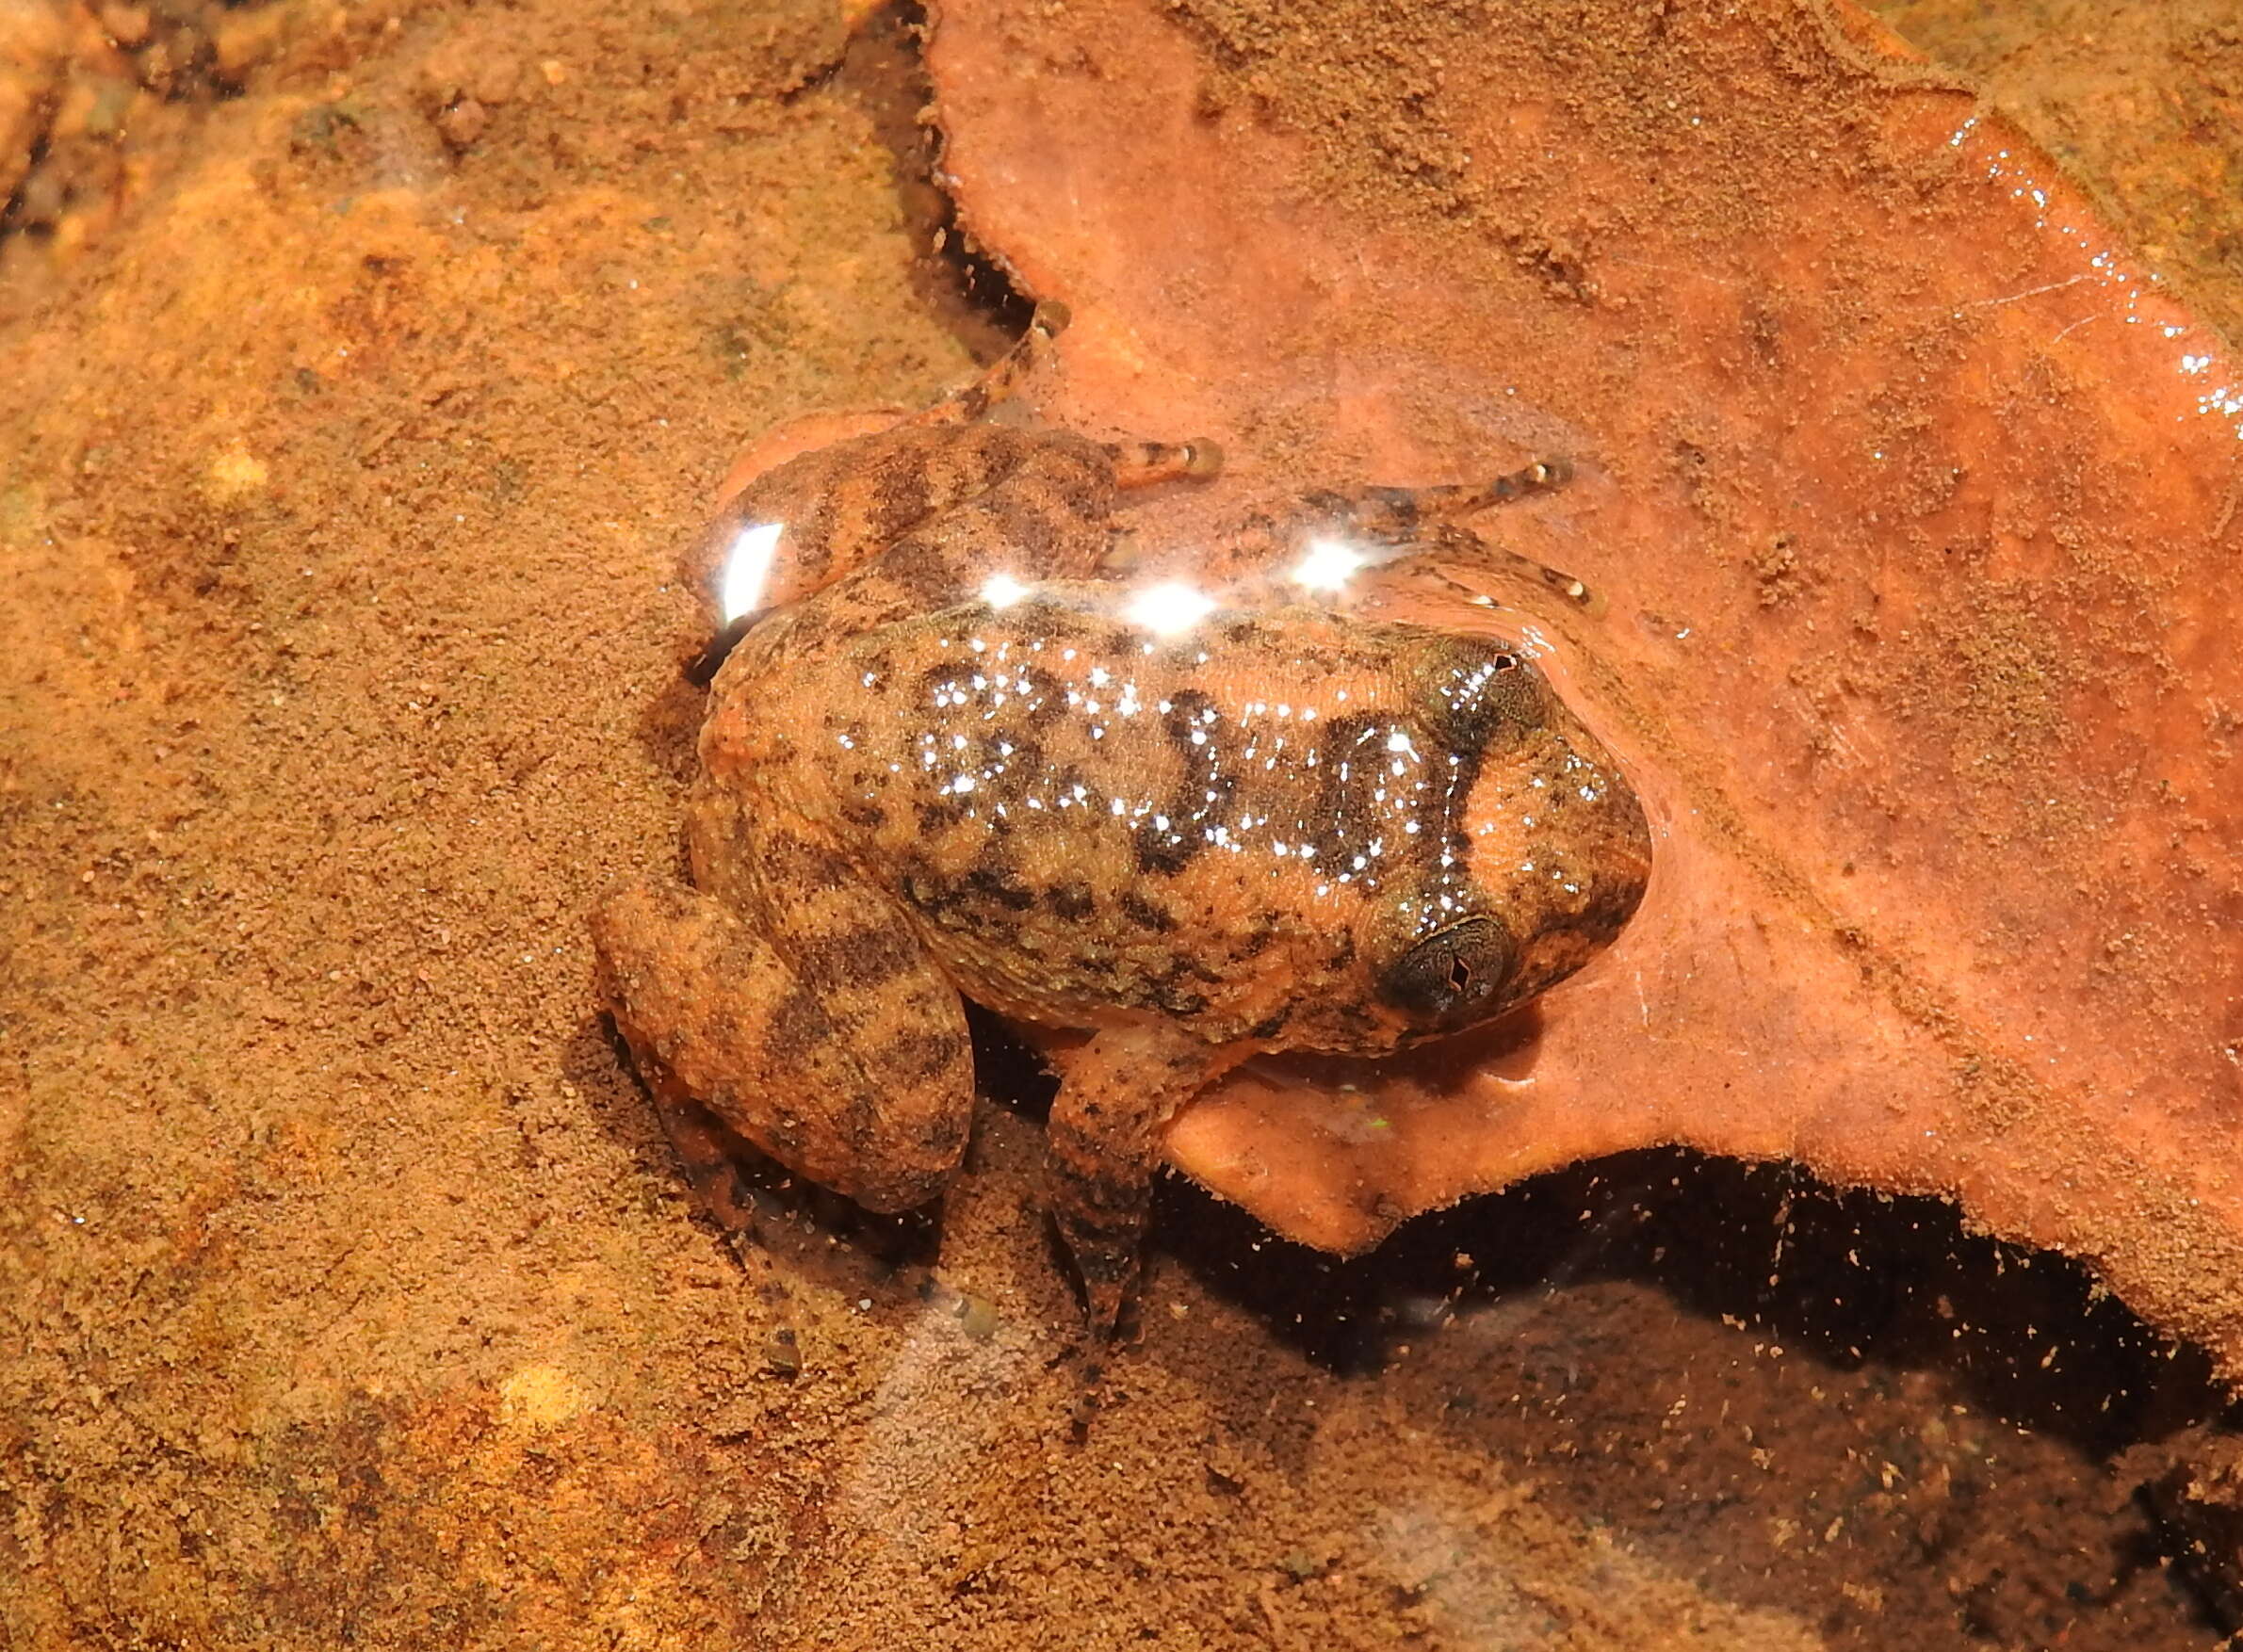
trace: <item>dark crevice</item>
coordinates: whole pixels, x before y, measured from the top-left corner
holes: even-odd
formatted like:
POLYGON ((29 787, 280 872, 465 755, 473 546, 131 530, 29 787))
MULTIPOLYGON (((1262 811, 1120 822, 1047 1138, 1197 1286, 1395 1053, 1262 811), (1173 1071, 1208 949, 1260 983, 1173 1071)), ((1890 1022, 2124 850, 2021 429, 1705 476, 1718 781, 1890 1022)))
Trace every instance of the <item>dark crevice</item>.
POLYGON ((0 240, 20 234, 52 235, 52 226, 44 223, 28 225, 23 221, 28 192, 51 151, 51 132, 43 120, 30 146, 23 180, 0 206, 0 240))
POLYGON ((1829 1189, 1793 1164, 1749 1164, 1673 1148, 1617 1155, 1535 1178, 1509 1190, 1412 1220, 1368 1255, 1338 1259, 1273 1236, 1244 1212, 1172 1177, 1163 1188, 1157 1240, 1214 1288, 1250 1306, 1310 1358, 1345 1372, 1377 1370, 1429 1309, 1461 1315, 1520 1293, 1613 1279, 1650 1284, 1697 1316, 1751 1325, 1840 1370, 1874 1365, 1948 1371, 1985 1411, 2102 1455, 2219 1415, 2226 1405, 2204 1352, 2149 1328, 2073 1259, 1967 1232, 1959 1209, 1938 1199, 1829 1189))
MULTIPOLYGON (((121 190, 118 169, 128 134, 122 122, 110 129, 83 130, 83 124, 58 140, 53 123, 74 87, 81 92, 89 83, 115 86, 114 75, 89 76, 88 49, 82 41, 52 64, 52 82, 33 94, 38 108, 20 182, 0 205, 0 241, 18 236, 34 243, 51 239, 63 215, 85 197, 121 190)), ((131 73, 127 87, 172 105, 207 105, 239 99, 247 90, 249 66, 230 76, 219 70, 213 35, 201 25, 217 15, 254 9, 267 0, 219 0, 195 16, 179 8, 155 8, 140 19, 142 33, 126 42, 104 31, 102 40, 131 73)), ((29 69, 18 66, 18 78, 28 76, 29 69)))
POLYGON ((2231 1634, 2243 1624, 2243 1498, 2202 1483, 2233 1453, 2243 1417, 2200 1348, 2167 1337, 2133 1315, 2081 1262, 1969 1232, 1958 1208, 1939 1199, 1833 1190, 1788 1163, 1751 1164, 1658 1148, 1580 1164, 1407 1223, 1373 1253, 1339 1259, 1276 1237, 1245 1212, 1174 1176, 1162 1187, 1153 1237, 1160 1256, 1263 1320, 1275 1335, 1330 1369, 1370 1378, 1447 1328, 1500 1327, 1542 1305, 1571 1327, 1588 1385, 1649 1369, 1623 1340, 1644 1313, 1592 1300, 1600 1284, 1646 1285, 1703 1328, 1707 1349, 1718 1351, 1723 1326, 1830 1374, 1829 1401, 1890 1406, 1909 1373, 1926 1373, 1944 1399, 1923 1413, 1927 1427, 1954 1402, 2074 1450, 2089 1481, 2106 1475, 2128 1487, 2139 1529, 2111 1533, 2121 1588, 2135 1570, 2166 1569, 2202 1623, 2231 1634))
POLYGON ((992 361, 1025 333, 1034 300, 1017 289, 996 263, 978 250, 961 225, 954 203, 936 181, 941 138, 926 118, 934 98, 921 54, 927 17, 918 0, 892 0, 857 26, 832 84, 868 117, 879 139, 892 154, 899 195, 916 251, 915 282, 918 297, 981 362, 992 361))

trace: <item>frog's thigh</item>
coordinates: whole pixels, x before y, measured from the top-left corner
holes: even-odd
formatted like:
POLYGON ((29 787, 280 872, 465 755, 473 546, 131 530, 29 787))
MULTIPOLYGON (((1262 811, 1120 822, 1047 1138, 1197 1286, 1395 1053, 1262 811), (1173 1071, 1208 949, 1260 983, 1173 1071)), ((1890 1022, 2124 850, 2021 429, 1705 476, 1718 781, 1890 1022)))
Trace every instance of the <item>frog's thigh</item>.
POLYGON ((901 535, 865 571, 866 587, 874 604, 894 603, 900 614, 972 596, 994 571, 1051 579, 1090 575, 1111 543, 1115 484, 1113 463, 1102 447, 1063 434, 1047 431, 1023 449, 1014 469, 987 488, 901 535))
POLYGON ((1100 1336, 1110 1336, 1132 1288, 1164 1130, 1177 1110, 1244 1053, 1224 1051, 1166 1022, 1101 1030, 1090 1043, 1058 1058, 1062 1080, 1048 1121, 1049 1197, 1055 1220, 1082 1277, 1091 1325, 1100 1336))
POLYGON ((602 995, 658 1100, 696 1096, 735 1130, 798 1173, 881 1212, 910 1208, 938 1194, 962 1155, 970 1119, 973 1068, 962 1007, 900 921, 864 924, 790 960, 726 905, 691 889, 642 884, 612 894, 593 915, 593 936, 602 995))

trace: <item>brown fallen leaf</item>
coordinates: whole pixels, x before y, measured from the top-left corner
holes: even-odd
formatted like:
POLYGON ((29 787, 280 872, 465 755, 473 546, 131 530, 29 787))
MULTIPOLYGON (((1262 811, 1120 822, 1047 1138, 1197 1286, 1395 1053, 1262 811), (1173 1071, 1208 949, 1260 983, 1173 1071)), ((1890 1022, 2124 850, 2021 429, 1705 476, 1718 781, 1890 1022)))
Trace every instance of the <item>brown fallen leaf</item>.
POLYGON ((2228 354, 2103 227, 2052 163, 1966 91, 1938 81, 1857 16, 1785 0, 1652 7, 1601 0, 1520 8, 1244 0, 940 0, 929 55, 964 225, 1033 294, 1073 306, 1061 369, 1031 389, 1043 415, 1093 430, 1214 435, 1237 461, 1226 483, 1166 502, 1144 541, 1205 575, 1226 574, 1225 527, 1302 487, 1465 480, 1560 453, 1584 473, 1566 494, 1485 520, 1505 545, 1587 580, 1602 614, 1522 596, 1493 569, 1456 572, 1505 604, 1495 611, 1422 591, 1390 606, 1434 624, 1494 624, 1539 641, 1575 703, 1625 759, 1663 830, 1651 896, 1612 952, 1515 1025, 1380 1070, 1303 1062, 1246 1070, 1177 1122, 1171 1160, 1287 1234, 1337 1251, 1366 1247, 1408 1215, 1583 1157, 1659 1142, 1801 1162, 1832 1182, 1949 1195, 1993 1231, 2089 1258, 2137 1310, 2243 1368, 2243 665, 2228 644, 2243 526, 2243 381, 2228 354))

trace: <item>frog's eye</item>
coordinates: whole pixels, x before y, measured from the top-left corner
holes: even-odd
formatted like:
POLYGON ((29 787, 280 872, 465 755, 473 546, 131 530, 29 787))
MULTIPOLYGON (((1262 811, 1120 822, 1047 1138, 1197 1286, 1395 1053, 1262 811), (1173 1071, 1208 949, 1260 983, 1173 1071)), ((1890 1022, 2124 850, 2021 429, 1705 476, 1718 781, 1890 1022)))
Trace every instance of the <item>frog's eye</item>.
POLYGON ((1379 990, 1388 1002, 1441 1028, 1463 1027, 1488 1015, 1503 1005, 1516 961, 1516 949, 1504 927, 1494 917, 1479 915, 1457 922, 1422 940, 1380 975, 1379 990))

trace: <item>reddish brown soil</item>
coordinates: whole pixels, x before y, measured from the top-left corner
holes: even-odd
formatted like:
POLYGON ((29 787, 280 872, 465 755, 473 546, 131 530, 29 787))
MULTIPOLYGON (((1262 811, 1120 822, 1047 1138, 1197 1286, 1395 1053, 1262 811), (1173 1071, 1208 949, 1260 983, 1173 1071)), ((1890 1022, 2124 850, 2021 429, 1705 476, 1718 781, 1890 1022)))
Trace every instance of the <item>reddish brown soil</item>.
POLYGON ((510 10, 399 3, 335 14, 284 5, 221 61, 216 8, 160 9, 121 63, 66 26, 0 39, 0 130, 36 154, 8 214, 0 419, 0 1644, 12 1647, 828 1646, 2212 1647, 2233 1601, 2189 1544, 2234 1547, 2218 1450, 2192 1482, 2185 1428, 2215 1405, 2194 1356, 2160 1346, 2066 1265, 1969 1239, 1937 1206, 1832 1199, 1794 1177, 1655 1155, 1606 1162, 1413 1226, 1381 1255, 1342 1267, 1283 1245, 1188 1190, 1166 1200, 1139 1343, 1084 1423, 1075 1312, 1033 1207, 1033 1075, 995 1045, 972 1171, 931 1227, 871 1228, 783 1186, 757 1190, 760 1236, 735 1244, 693 1207, 648 1108, 591 1008, 581 913, 607 881, 670 861, 696 701, 676 682, 671 560, 739 444, 798 412, 928 398, 1001 335, 922 239, 933 209, 908 174, 911 95, 891 40, 813 7, 529 1, 510 10), (110 153, 85 99, 145 116, 110 153))

